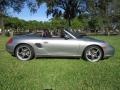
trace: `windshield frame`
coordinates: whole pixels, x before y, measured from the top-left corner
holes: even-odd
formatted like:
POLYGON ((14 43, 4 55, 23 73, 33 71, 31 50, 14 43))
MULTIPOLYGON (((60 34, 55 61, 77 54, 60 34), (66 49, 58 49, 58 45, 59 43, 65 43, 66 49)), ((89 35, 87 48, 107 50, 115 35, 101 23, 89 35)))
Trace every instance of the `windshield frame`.
POLYGON ((65 30, 63 31, 72 37, 72 39, 77 39, 77 37, 72 34, 69 30, 65 30))
POLYGON ((66 34, 68 34, 72 37, 74 38, 72 39, 78 39, 83 37, 84 36, 88 36, 85 34, 80 34, 77 30, 76 32, 72 30, 66 30, 64 31, 68 33, 66 34))

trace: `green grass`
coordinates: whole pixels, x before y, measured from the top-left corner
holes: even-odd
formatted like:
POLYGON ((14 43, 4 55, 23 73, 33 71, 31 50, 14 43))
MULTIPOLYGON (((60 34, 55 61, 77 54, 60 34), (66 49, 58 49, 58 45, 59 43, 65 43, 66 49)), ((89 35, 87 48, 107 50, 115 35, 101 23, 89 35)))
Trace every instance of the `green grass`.
POLYGON ((6 41, 8 38, 1 36, 0 37, 0 90, 42 90, 46 89, 61 90, 120 90, 120 37, 118 36, 97 36, 96 38, 109 42, 111 45, 115 47, 116 51, 115 56, 105 60, 99 62, 93 63, 87 62, 81 59, 48 59, 42 58, 24 62, 25 61, 20 61, 13 57, 5 51, 5 45, 6 41))

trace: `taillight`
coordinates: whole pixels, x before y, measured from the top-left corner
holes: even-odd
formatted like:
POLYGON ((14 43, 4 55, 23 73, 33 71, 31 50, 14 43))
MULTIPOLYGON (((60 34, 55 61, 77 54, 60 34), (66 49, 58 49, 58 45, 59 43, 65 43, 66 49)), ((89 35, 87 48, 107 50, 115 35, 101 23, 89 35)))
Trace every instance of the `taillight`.
POLYGON ((11 44, 13 42, 13 38, 10 37, 8 40, 7 44, 11 44))

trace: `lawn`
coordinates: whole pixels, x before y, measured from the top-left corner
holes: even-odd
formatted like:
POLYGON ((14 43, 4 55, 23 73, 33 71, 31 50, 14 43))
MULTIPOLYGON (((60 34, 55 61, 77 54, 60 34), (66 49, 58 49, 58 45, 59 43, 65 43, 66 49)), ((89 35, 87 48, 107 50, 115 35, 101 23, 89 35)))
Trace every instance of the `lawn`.
POLYGON ((2 36, 0 36, 0 90, 120 90, 120 36, 100 36, 94 37, 108 42, 115 47, 116 51, 115 56, 105 60, 99 62, 93 63, 87 62, 81 59, 60 59, 56 58, 52 59, 46 58, 48 59, 42 58, 36 59, 29 61, 25 61, 27 62, 17 60, 16 58, 11 56, 10 54, 5 51, 5 46, 6 40, 9 38, 2 36))

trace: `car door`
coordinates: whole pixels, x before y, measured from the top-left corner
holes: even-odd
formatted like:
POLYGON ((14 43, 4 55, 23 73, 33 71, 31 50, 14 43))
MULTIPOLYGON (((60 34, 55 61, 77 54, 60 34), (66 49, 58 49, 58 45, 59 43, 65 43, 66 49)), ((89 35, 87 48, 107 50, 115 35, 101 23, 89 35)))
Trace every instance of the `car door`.
POLYGON ((63 38, 51 38, 47 39, 47 38, 43 40, 43 47, 48 54, 49 55, 64 56, 76 56, 77 55, 78 57, 79 53, 79 42, 75 39, 69 39, 67 40, 63 38))

